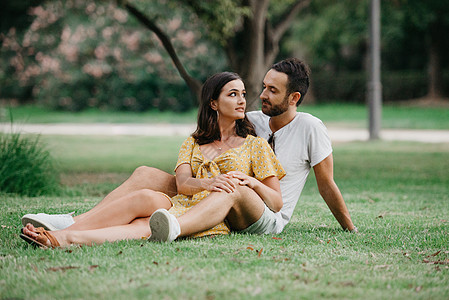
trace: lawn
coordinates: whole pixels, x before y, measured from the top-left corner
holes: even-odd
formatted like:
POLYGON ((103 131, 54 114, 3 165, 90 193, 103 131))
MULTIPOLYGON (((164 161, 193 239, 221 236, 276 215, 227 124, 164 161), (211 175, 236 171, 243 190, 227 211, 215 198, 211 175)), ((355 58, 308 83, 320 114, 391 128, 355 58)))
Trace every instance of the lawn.
MULTIPOLYGON (((101 111, 93 109, 75 113, 59 111, 54 111, 35 106, 21 106, 9 108, 5 107, 0 107, 0 122, 9 122, 12 114, 14 122, 21 123, 118 123, 194 123, 196 120, 196 110, 185 112, 174 113, 168 112, 150 111, 141 113, 101 111)), ((390 105, 384 105, 382 112, 382 128, 432 129, 449 129, 449 107, 421 107, 390 105)), ((367 109, 364 105, 341 103, 333 104, 307 105, 301 105, 298 110, 311 113, 326 122, 326 126, 337 126, 342 127, 367 128, 367 118, 368 114, 367 109)))
POLYGON ((350 210, 354 222, 360 231, 359 235, 343 232, 318 194, 312 173, 309 179, 291 222, 282 234, 261 236, 233 234, 228 236, 179 241, 169 244, 148 243, 144 240, 126 241, 90 247, 73 247, 69 249, 43 250, 31 248, 19 238, 20 218, 24 213, 44 211, 51 213, 83 212, 99 201, 107 192, 124 180, 135 167, 141 164, 156 166, 170 172, 174 165, 179 147, 184 138, 41 136, 58 162, 66 192, 60 196, 30 198, 0 194, 0 299, 121 299, 125 298, 184 299, 441 299, 449 299, 449 148, 449 144, 432 144, 381 142, 366 143, 360 142, 338 144, 334 146, 335 177, 350 210))

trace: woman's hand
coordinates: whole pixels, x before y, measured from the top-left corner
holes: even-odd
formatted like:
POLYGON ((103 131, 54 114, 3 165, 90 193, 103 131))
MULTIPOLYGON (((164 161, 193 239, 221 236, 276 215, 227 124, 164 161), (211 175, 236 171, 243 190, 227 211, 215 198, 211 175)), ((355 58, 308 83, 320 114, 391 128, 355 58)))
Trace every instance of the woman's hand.
POLYGON ((207 190, 213 192, 224 192, 231 193, 235 191, 236 186, 231 176, 226 174, 222 174, 217 176, 213 178, 193 178, 191 169, 190 164, 185 163, 178 166, 176 170, 176 179, 177 189, 178 193, 186 195, 193 195, 202 191, 207 190))
POLYGON ((232 176, 231 176, 227 174, 222 174, 213 178, 207 179, 206 182, 205 189, 212 192, 220 192, 224 191, 228 193, 233 193, 236 187, 235 184, 232 180, 232 176))
POLYGON ((239 171, 232 171, 227 173, 227 175, 228 175, 239 180, 240 181, 239 184, 248 186, 250 188, 254 189, 257 184, 261 182, 259 181, 255 178, 245 174, 239 171))

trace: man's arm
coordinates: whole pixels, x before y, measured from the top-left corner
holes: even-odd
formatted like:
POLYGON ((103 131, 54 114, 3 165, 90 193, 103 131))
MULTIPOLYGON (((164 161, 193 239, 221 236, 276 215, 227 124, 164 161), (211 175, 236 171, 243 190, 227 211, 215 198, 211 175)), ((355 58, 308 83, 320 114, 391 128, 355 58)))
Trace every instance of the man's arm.
POLYGON ((342 195, 334 180, 333 175, 333 158, 332 154, 331 154, 318 164, 313 167, 315 174, 319 191, 321 195, 330 209, 334 216, 340 224, 342 228, 351 231, 357 231, 356 227, 353 224, 348 210, 345 203, 342 195))

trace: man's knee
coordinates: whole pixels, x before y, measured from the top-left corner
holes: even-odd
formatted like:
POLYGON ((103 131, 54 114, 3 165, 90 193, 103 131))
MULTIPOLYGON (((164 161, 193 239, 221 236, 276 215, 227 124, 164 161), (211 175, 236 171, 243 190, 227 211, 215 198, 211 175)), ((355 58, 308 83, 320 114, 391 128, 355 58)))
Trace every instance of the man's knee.
POLYGON ((132 176, 141 178, 143 177, 147 177, 152 175, 155 174, 158 169, 152 167, 144 166, 140 166, 136 168, 133 173, 132 176))
POLYGON ((235 189, 233 193, 231 193, 231 198, 234 202, 234 204, 238 204, 246 199, 250 198, 257 194, 254 190, 245 185, 240 185, 241 181, 235 178, 231 178, 235 186, 235 189))

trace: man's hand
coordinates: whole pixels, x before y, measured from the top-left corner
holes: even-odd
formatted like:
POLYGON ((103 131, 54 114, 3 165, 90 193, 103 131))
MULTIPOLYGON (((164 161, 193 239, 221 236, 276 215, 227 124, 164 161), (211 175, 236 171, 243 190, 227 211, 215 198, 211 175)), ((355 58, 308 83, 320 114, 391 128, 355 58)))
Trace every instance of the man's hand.
POLYGON ((258 180, 253 177, 247 175, 239 171, 232 171, 227 173, 227 175, 228 175, 239 180, 239 184, 248 186, 250 188, 254 189, 255 186, 258 182, 258 180))
POLYGON ((351 230, 347 230, 351 233, 355 233, 353 234, 359 233, 358 228, 354 226, 355 227, 351 230))

